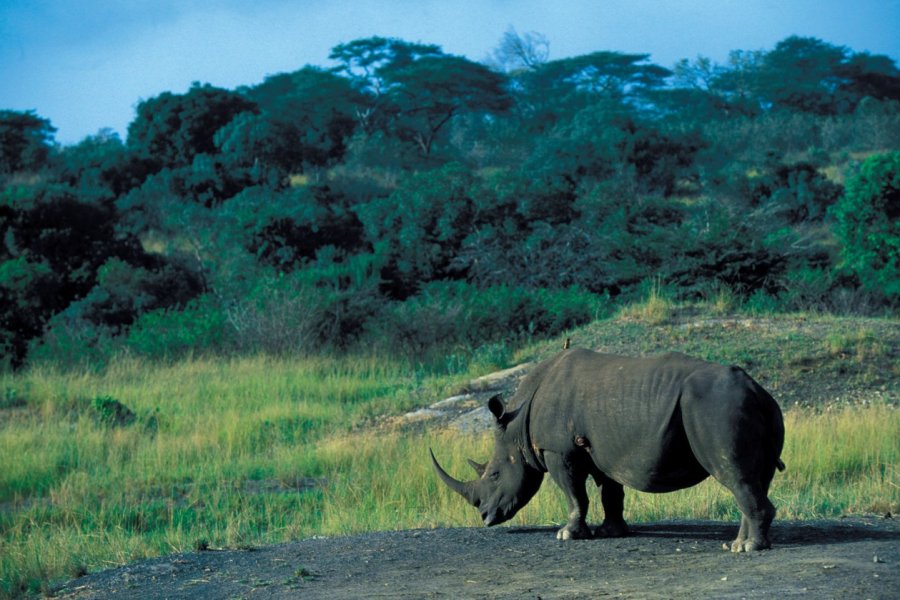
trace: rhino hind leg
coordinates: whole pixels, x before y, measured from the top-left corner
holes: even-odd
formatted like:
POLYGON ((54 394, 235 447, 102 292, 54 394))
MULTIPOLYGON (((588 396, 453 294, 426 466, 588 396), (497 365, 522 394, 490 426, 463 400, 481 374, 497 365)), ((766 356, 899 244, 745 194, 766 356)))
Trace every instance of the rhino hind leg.
POLYGON ((630 533, 628 526, 623 517, 624 501, 624 489, 622 485, 606 477, 597 480, 600 487, 601 501, 604 512, 604 522, 595 529, 595 536, 604 538, 617 537, 625 537, 630 533))
MULTIPOLYGON (((774 505, 769 501, 766 491, 758 486, 745 483, 740 483, 733 486, 729 486, 734 494, 738 505, 742 513, 741 525, 737 536, 730 546, 730 551, 736 553, 767 549, 771 547, 768 533, 776 512, 774 505)), ((728 545, 724 545, 725 549, 729 549, 728 545)))
POLYGON ((563 540, 592 538, 592 533, 586 522, 586 517, 589 505, 589 501, 585 487, 588 471, 578 464, 574 464, 570 458, 551 452, 545 452, 544 458, 547 468, 553 479, 565 495, 569 511, 567 523, 557 533, 557 539, 563 540))
POLYGON ((738 396, 738 400, 724 402, 707 409, 705 413, 698 410, 684 413, 684 423, 691 449, 699 464, 733 494, 742 516, 740 528, 737 537, 725 548, 737 553, 771 548, 768 533, 776 511, 768 496, 769 487, 780 461, 778 457, 782 445, 781 432, 772 430, 766 411, 760 411, 753 399, 738 396), (710 420, 729 426, 717 427, 704 427, 710 420), (720 411, 717 415, 713 411, 718 406, 720 411))

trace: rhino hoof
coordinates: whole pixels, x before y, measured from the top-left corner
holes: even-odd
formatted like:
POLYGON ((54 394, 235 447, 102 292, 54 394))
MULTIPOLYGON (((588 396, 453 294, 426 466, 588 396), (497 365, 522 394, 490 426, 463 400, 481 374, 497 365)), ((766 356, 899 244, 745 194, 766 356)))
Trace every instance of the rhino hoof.
POLYGON ((557 539, 560 540, 587 539, 592 538, 590 530, 586 525, 571 528, 568 526, 564 527, 557 532, 557 539))
MULTIPOLYGON (((761 542, 754 539, 738 539, 731 543, 730 549, 732 553, 751 552, 770 548, 770 544, 766 541, 761 542)), ((723 543, 723 548, 727 550, 728 546, 723 543)))
POLYGON ((594 536, 604 538, 625 537, 629 535, 630 531, 627 525, 624 521, 619 522, 613 521, 604 521, 604 523, 597 527, 594 536))

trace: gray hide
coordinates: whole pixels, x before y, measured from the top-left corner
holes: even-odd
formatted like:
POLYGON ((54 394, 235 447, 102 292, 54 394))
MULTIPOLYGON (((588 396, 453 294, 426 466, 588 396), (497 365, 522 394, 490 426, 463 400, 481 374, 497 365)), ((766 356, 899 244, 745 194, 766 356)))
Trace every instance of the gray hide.
POLYGON ((557 533, 560 540, 592 537, 585 520, 589 502, 584 484, 590 475, 599 487, 605 518, 593 535, 604 537, 626 535, 629 529, 623 518, 624 486, 647 492, 666 492, 693 486, 711 475, 732 492, 743 515, 738 535, 729 548, 734 552, 769 548, 768 531, 776 510, 766 495, 776 468, 785 468, 780 459, 784 436, 782 414, 774 399, 741 369, 697 360, 676 352, 653 358, 630 358, 571 348, 538 365, 522 383, 506 407, 497 396, 488 402, 497 424, 494 456, 485 466, 469 461, 480 477, 465 483, 450 477, 431 455, 440 478, 479 510, 487 526, 507 521, 535 495, 547 471, 564 492, 570 510, 567 524, 557 533))

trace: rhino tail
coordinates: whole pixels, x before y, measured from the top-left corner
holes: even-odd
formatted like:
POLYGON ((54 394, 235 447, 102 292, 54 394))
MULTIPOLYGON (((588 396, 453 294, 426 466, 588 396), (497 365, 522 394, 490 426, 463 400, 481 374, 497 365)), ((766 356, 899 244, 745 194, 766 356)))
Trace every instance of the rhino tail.
POLYGON ((776 460, 776 466, 779 471, 783 471, 787 468, 783 461, 780 458, 776 460))

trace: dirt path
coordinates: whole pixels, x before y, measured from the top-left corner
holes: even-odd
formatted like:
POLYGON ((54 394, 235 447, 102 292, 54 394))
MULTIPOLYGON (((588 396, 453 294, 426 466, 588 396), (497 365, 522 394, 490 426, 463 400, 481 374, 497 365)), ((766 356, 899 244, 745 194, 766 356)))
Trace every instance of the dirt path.
POLYGON ((350 537, 306 540, 253 550, 212 551, 173 555, 89 575, 72 581, 58 592, 58 597, 74 600, 109 598, 147 599, 208 598, 477 598, 750 598, 761 597, 852 598, 900 598, 900 520, 872 517, 830 521, 776 522, 772 529, 773 550, 735 556, 720 547, 736 533, 736 525, 704 521, 636 524, 631 538, 558 542, 552 528, 439 529, 375 533, 350 537))

